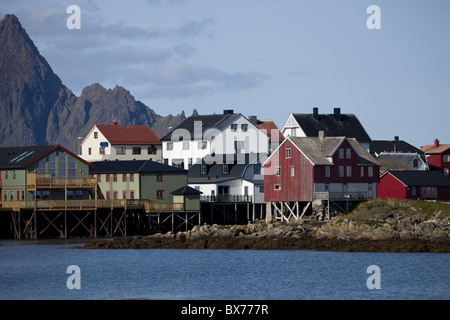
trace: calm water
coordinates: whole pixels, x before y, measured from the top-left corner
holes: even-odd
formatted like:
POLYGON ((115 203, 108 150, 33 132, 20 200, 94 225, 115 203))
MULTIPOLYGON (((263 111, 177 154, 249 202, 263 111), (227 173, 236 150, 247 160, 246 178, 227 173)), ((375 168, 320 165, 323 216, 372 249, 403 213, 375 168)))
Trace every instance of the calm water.
POLYGON ((157 250, 85 250, 71 249, 73 243, 41 241, 33 242, 0 241, 0 299, 118 299, 133 298, 197 300, 209 299, 244 300, 354 299, 450 299, 450 254, 404 253, 346 253, 299 251, 157 250), (69 290, 65 284, 70 275, 66 271, 69 265, 79 265, 81 272, 81 290, 69 290), (369 265, 378 265, 381 271, 381 290, 368 290, 366 282, 371 275, 366 272, 369 265))

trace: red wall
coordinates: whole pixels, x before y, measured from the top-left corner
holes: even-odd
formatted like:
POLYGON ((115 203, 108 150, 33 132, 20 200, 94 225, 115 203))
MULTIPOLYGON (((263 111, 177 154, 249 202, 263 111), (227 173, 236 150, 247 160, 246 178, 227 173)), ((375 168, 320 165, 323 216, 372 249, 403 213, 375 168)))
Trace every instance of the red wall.
POLYGON ((272 157, 270 162, 265 165, 264 170, 264 197, 265 201, 312 201, 313 195, 313 166, 293 144, 288 139, 272 157), (286 148, 291 148, 291 157, 287 159, 285 155, 286 148), (281 165, 281 176, 276 176, 276 167, 281 165), (294 165, 295 175, 291 178, 290 169, 294 165), (281 185, 281 190, 274 190, 274 185, 279 184, 281 185))
POLYGON ((447 150, 441 154, 433 154, 427 155, 427 161, 430 167, 430 169, 435 170, 440 170, 443 174, 444 172, 444 168, 448 168, 450 171, 450 162, 444 162, 444 155, 450 155, 450 149, 447 150))
POLYGON ((361 177, 361 166, 358 166, 358 157, 356 153, 348 142, 349 141, 345 140, 334 154, 333 159, 334 166, 330 166, 330 177, 325 177, 325 166, 315 166, 314 171, 314 182, 319 183, 379 183, 379 166, 373 166, 373 176, 368 178, 368 170, 367 166, 363 166, 364 170, 364 177, 361 177), (339 166, 344 166, 344 177, 339 177, 339 166), (344 159, 339 159, 339 149, 344 148, 344 159), (347 177, 347 169, 348 165, 352 167, 351 177, 347 177), (346 150, 351 148, 351 158, 347 159, 347 155, 346 150))
POLYGON ((407 198, 407 189, 405 185, 397 179, 390 174, 388 173, 382 177, 377 187, 377 197, 380 198, 405 199, 407 198))

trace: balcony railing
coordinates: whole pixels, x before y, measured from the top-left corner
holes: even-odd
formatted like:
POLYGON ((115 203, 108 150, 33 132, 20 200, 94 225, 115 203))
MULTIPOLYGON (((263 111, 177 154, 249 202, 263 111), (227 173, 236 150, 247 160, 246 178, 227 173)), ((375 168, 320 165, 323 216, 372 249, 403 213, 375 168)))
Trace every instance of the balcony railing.
POLYGON ((40 200, 32 201, 34 200, 18 201, 0 201, 0 208, 13 211, 28 210, 47 210, 51 211, 62 210, 88 210, 116 208, 133 209, 142 209, 148 212, 168 212, 183 211, 183 203, 159 203, 148 200, 123 200, 87 199, 85 200, 40 200))
POLYGON ((253 198, 251 195, 217 195, 215 196, 201 196, 200 198, 201 202, 226 203, 243 203, 252 202, 253 198))
POLYGON ((97 185, 97 180, 92 178, 54 178, 49 174, 29 173, 31 174, 27 174, 27 188, 29 191, 34 190, 48 188, 57 189, 84 188, 95 189, 97 185))
POLYGON ((314 199, 331 200, 339 201, 352 200, 364 200, 368 199, 368 192, 315 192, 314 195, 314 199))

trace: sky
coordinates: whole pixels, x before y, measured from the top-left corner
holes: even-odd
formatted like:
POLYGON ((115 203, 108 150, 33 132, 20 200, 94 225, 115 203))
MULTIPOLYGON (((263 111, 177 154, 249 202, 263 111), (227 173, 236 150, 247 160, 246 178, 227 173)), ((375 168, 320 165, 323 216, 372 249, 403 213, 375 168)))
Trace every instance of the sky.
POLYGON ((6 14, 15 14, 39 50, 65 85, 78 96, 85 86, 98 82, 108 89, 123 85, 137 99, 161 115, 185 113, 188 117, 195 108, 201 114, 221 113, 225 109, 231 109, 246 116, 255 115, 260 119, 272 119, 281 130, 291 113, 312 113, 313 107, 319 107, 319 113, 330 114, 336 106, 343 112, 355 114, 373 140, 393 140, 395 135, 417 147, 433 143, 435 139, 450 144, 450 1, 446 0, 314 0, 130 0, 126 1, 106 0, 0 0, 0 19, 6 14), (79 29, 68 28, 67 21, 72 21, 74 12, 66 10, 72 5, 79 6, 79 29), (379 15, 367 10, 372 4, 379 7, 379 15), (380 29, 368 28, 371 24, 378 22, 380 29))

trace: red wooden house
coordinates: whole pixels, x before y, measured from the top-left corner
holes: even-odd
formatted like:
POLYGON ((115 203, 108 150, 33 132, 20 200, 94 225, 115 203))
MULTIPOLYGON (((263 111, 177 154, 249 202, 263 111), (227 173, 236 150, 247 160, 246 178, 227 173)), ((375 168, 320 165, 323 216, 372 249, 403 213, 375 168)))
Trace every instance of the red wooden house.
POLYGON ((440 171, 420 171, 412 170, 410 171, 388 171, 380 177, 380 182, 378 186, 378 198, 405 199, 445 200, 450 200, 450 179, 446 178, 440 171))
POLYGON ((420 149, 425 153, 429 166, 431 170, 438 170, 442 172, 446 177, 450 177, 450 144, 440 144, 439 140, 436 139, 433 145, 426 145, 420 149))
POLYGON ((295 202, 298 208, 298 202, 311 202, 316 199, 341 200, 355 198, 361 199, 376 198, 376 187, 379 180, 379 164, 361 144, 355 138, 337 137, 325 137, 322 131, 318 137, 288 137, 268 159, 264 165, 264 187, 265 201, 273 203, 280 202, 286 203, 295 202))

